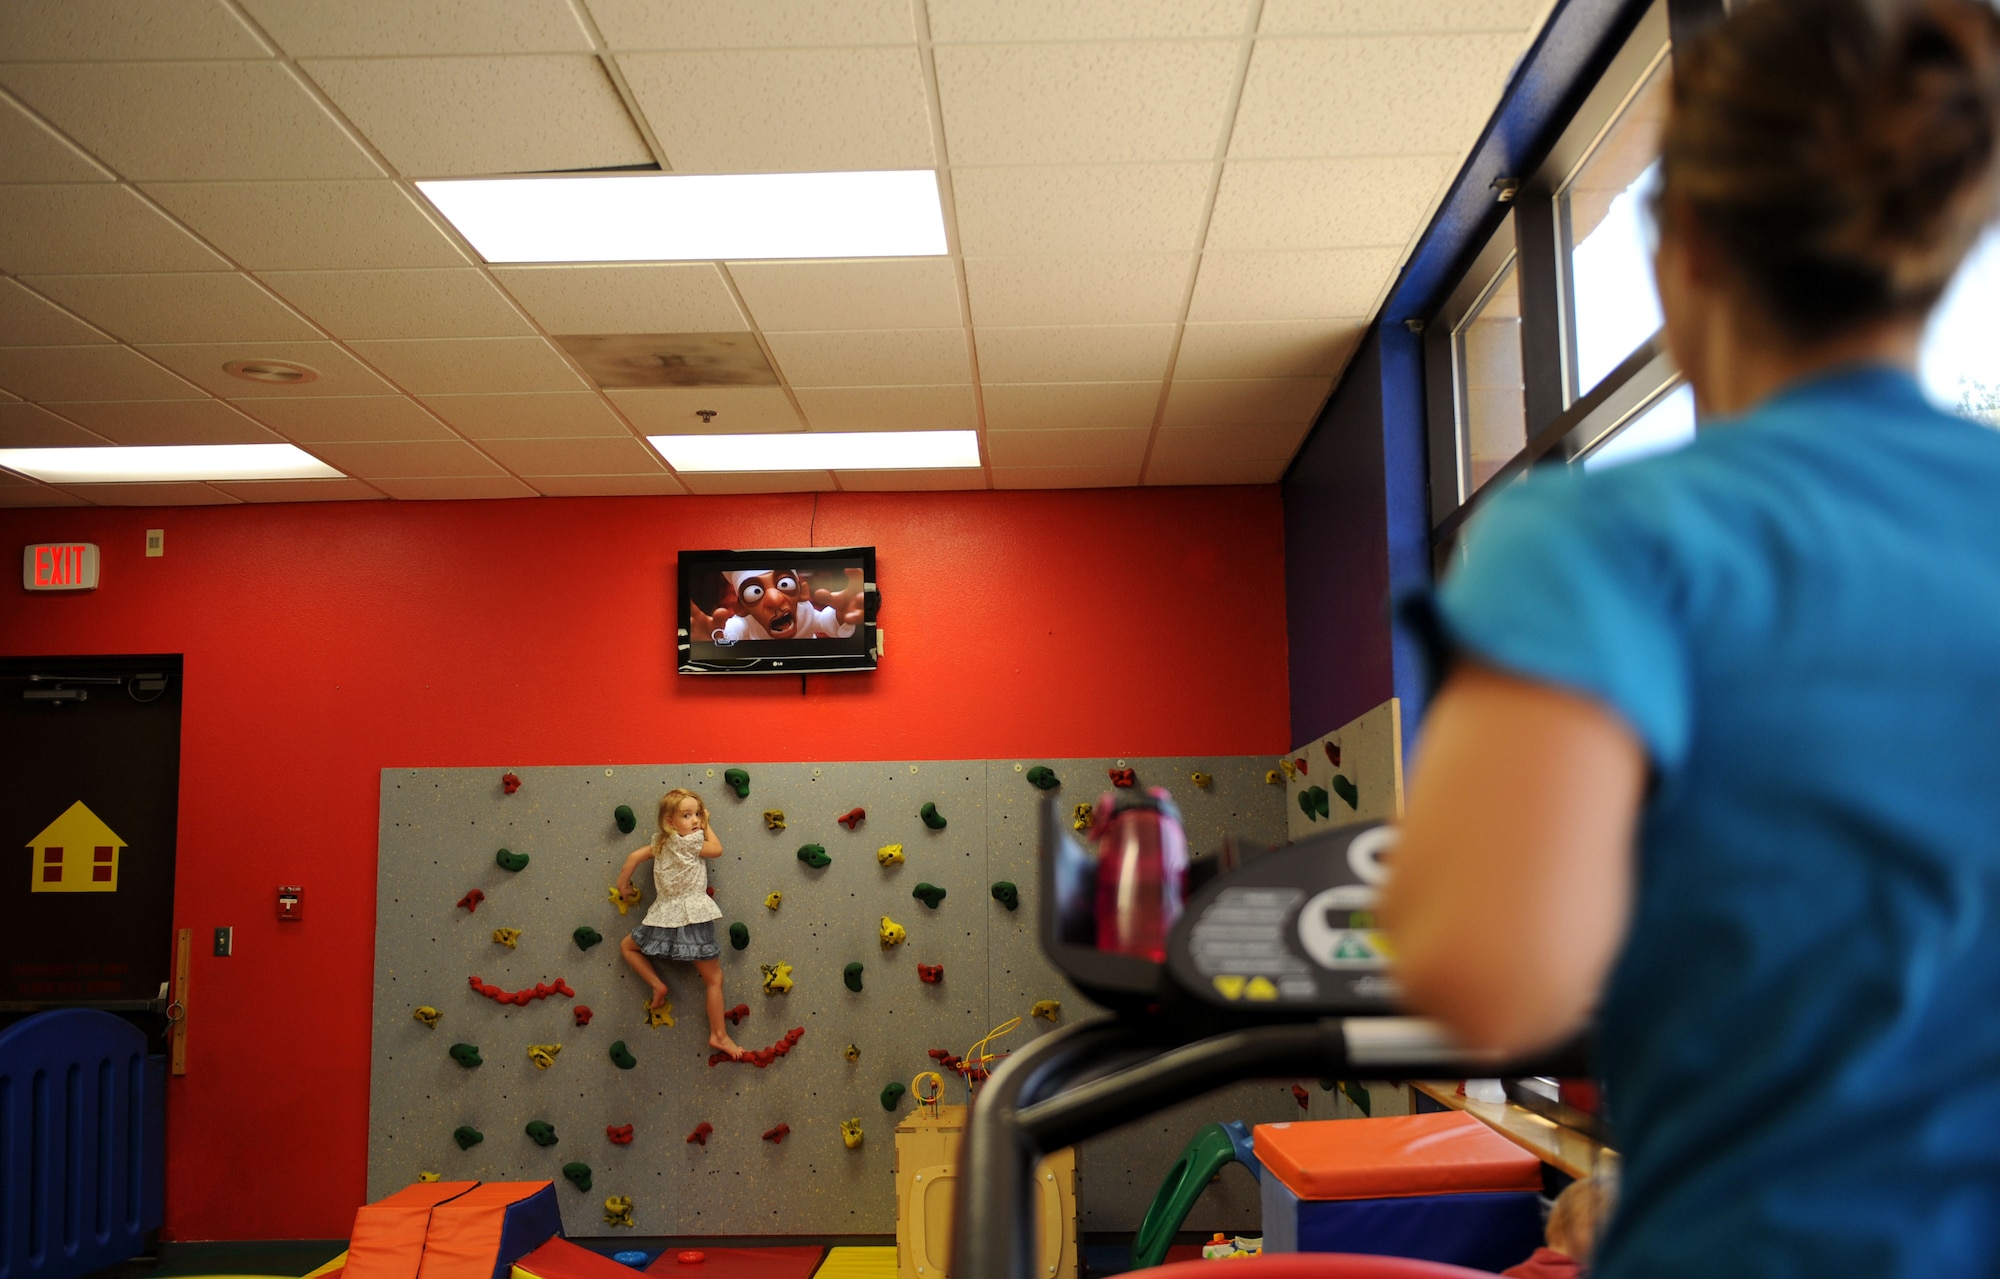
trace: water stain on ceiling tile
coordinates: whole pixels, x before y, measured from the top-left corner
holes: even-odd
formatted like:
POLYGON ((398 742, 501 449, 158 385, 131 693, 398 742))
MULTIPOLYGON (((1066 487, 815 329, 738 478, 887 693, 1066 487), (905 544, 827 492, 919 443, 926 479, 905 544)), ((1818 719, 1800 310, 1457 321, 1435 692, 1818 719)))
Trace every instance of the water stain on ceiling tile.
POLYGON ((589 335, 557 335, 554 340, 573 356, 600 388, 717 387, 776 386, 779 380, 764 353, 750 333, 710 333, 589 335))

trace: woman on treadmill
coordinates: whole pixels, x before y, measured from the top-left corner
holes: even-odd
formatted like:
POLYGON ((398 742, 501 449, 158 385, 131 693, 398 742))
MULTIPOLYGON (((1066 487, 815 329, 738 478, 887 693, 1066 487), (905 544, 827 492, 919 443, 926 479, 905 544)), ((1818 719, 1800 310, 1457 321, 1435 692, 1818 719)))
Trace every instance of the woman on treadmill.
POLYGON ((1408 998, 1476 1045, 1528 1051, 1573 1033, 1595 1012, 1611 1116, 1625 1154, 1621 1205, 1598 1254, 1595 1276, 1947 1276, 2000 1274, 2000 432, 1932 408, 1912 376, 1927 315, 1995 210, 2000 113, 2000 15, 1980 0, 1753 0, 1676 56, 1672 112, 1663 132, 1656 271, 1672 356, 1693 386, 1707 429, 1683 451, 1592 474, 1552 467, 1496 496, 1470 525, 1467 557, 1436 595, 1435 617, 1455 659, 1423 729, 1386 914, 1408 998))

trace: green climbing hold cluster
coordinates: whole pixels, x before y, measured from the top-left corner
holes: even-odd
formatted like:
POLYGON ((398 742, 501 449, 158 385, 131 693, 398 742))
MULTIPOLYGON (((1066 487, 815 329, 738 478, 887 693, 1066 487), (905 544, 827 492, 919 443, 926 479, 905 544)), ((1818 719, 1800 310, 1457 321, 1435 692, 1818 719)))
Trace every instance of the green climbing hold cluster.
POLYGON ((527 854, 515 853, 505 848, 501 848, 496 852, 495 859, 497 865, 510 872, 519 872, 529 864, 530 859, 527 854))
POLYGON ((724 771, 724 781, 735 793, 739 799, 747 799, 750 792, 750 774, 742 768, 731 768, 724 771))
POLYGON ((920 901, 928 908, 935 910, 947 894, 947 890, 927 882, 919 882, 912 891, 912 897, 920 901))
POLYGON ((1328 791, 1324 788, 1316 785, 1303 790, 1298 794, 1297 801, 1300 808, 1311 821, 1329 815, 1328 791))
POLYGON ((632 808, 628 805, 621 804, 614 809, 614 821, 618 830, 622 833, 631 834, 636 828, 636 816, 632 808))
POLYGON ((547 1147, 558 1143, 558 1138, 553 1126, 544 1121, 536 1120, 527 1124, 524 1131, 538 1146, 547 1147))
POLYGON ((1331 783, 1332 792, 1338 796, 1352 809, 1358 809, 1358 788, 1354 782, 1342 774, 1336 774, 1331 783))
POLYGON ((587 1192, 592 1189, 592 1170, 588 1164, 581 1162, 570 1162, 562 1166, 562 1175, 580 1191, 587 1192))
POLYGON ((849 990, 857 993, 863 991, 863 976, 864 966, 860 961, 847 963, 843 970, 843 981, 849 990))
POLYGON ((628 1050, 625 1041, 620 1040, 615 1042, 610 1046, 609 1053, 610 1058, 618 1068, 626 1070, 634 1068, 637 1064, 636 1059, 628 1050))
POLYGON ((920 808, 920 816, 926 826, 933 830, 944 830, 947 826, 947 820, 938 810, 934 802, 927 802, 920 808))
POLYGON ((886 1111, 894 1111, 903 1095, 907 1090, 905 1085, 900 1082, 891 1081, 882 1089, 880 1096, 881 1107, 886 1111))
POLYGON ((585 925, 574 930, 572 936, 577 947, 581 950, 586 951, 603 940, 602 935, 592 927, 585 925))
POLYGON ((815 843, 808 843, 797 849, 797 858, 812 868, 821 869, 830 864, 831 859, 822 845, 815 843))
POLYGON ((733 948, 740 951, 746 949, 749 944, 750 937, 747 925, 741 922, 734 922, 728 926, 728 935, 733 948))
POLYGON ((1025 777, 1030 784, 1044 791, 1060 787, 1061 783, 1060 778, 1047 766, 1037 765, 1027 770, 1025 777))
POLYGON ((453 1138, 462 1150, 468 1150, 474 1145, 478 1144, 484 1140, 483 1133, 469 1126, 460 1126, 453 1131, 453 1138))
POLYGON ((1019 896, 1017 885, 1011 881, 1001 880, 992 884, 990 891, 993 898, 1011 912, 1018 910, 1019 896))
POLYGON ((470 1069, 482 1066, 482 1059, 477 1046, 462 1042, 453 1044, 448 1051, 450 1056, 463 1067, 470 1069))

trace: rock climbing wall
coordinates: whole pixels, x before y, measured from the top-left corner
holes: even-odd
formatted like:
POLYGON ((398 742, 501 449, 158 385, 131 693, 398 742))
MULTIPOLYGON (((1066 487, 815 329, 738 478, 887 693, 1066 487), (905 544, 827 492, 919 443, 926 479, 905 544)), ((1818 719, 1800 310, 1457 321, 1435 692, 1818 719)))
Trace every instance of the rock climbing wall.
POLYGON ((1287 840, 1298 840, 1319 830, 1365 822, 1400 818, 1403 806, 1403 751, 1400 700, 1392 698, 1327 734, 1296 748, 1280 767, 1287 780, 1286 808, 1287 840))
MULTIPOLYGON (((493 768, 383 771, 368 1194, 379 1199, 427 1170, 455 1178, 558 1178, 568 1233, 610 1235, 601 1207, 607 1195, 630 1195, 638 1234, 883 1234, 894 1230, 893 1129, 912 1099, 882 1107, 883 1087, 934 1067, 928 1049, 962 1053, 999 1022, 1025 1019, 1000 1047, 1020 1046, 1053 1024, 1027 1015, 1036 1000, 1059 999, 1063 1021, 1094 1011, 1046 965, 1034 940, 1036 790, 1025 771, 1039 763, 1058 773, 1064 803, 1087 802, 1109 787, 1107 768, 1134 767, 1141 785, 1168 785, 1183 806, 1192 849, 1212 847, 1227 833, 1269 844, 1283 839, 1285 788, 1265 783, 1270 758, 1080 760, 751 765, 747 799, 725 784, 726 766, 521 768, 512 794, 493 768), (702 794, 726 852, 709 866, 723 948, 724 1006, 749 1005, 733 1036, 746 1048, 769 1048, 797 1027, 804 1035, 766 1067, 710 1063, 701 985, 691 965, 670 966, 672 1026, 647 1024, 647 986, 620 958, 617 945, 653 901, 648 870, 638 876, 647 897, 622 918, 608 893, 626 854, 647 841, 660 794, 679 786, 702 794), (790 991, 766 993, 760 966, 789 964, 790 991), (997 879, 1018 885, 1021 907, 1010 913, 988 893, 997 879), (589 1166, 589 1191, 560 1180, 569 1164, 589 1166), (493 991, 526 993, 523 1003, 500 1002, 471 988, 472 977, 493 991), (864 1132, 859 1149, 846 1147, 839 1125, 857 1118, 864 1132), (911 894, 922 883, 947 890, 934 908, 911 894), (815 868, 797 854, 807 843, 823 847, 828 864, 815 868), (613 816, 619 804, 632 809, 637 829, 621 834, 613 816), (882 945, 883 915, 903 928, 901 944, 882 945), (542 1069, 528 1050, 557 1043, 562 1047, 542 1069), (477 1067, 453 1059, 459 1043, 477 1048, 477 1067), (863 964, 858 993, 842 980, 852 962, 863 964), (929 802, 947 823, 934 830, 919 815, 929 802), (748 928, 747 948, 730 945, 729 924, 748 928), (548 1124, 555 1143, 537 1144, 528 1125, 548 1124), (603 939, 584 949, 572 934, 586 926, 603 939), (883 865, 877 850, 900 844, 903 860, 883 865), (921 981, 918 965, 943 967, 941 981, 921 981), (434 1029, 412 1015, 421 1006, 439 1011, 434 1029), (850 830, 836 819, 859 807, 867 813, 850 830), (496 929, 519 930, 510 947, 494 940, 496 929), (621 1041, 633 1066, 621 1069, 612 1050, 621 1041), (767 825, 766 810, 783 811, 783 830, 767 825), (706 1145, 684 1140, 706 1122, 706 1145), (629 1123, 629 1144, 606 1136, 629 1123), (483 1138, 461 1150, 460 1129, 483 1138), (783 1123, 782 1143, 762 1138, 783 1123)), ((1299 1118, 1287 1084, 1246 1085, 1084 1146, 1080 1161, 1080 1229, 1132 1230, 1186 1137, 1210 1118, 1299 1118)), ((1256 1195, 1247 1178, 1225 1179, 1202 1202, 1191 1229, 1248 1229, 1257 1223, 1256 1195)), ((947 1073, 947 1100, 965 1101, 966 1084, 947 1073)))

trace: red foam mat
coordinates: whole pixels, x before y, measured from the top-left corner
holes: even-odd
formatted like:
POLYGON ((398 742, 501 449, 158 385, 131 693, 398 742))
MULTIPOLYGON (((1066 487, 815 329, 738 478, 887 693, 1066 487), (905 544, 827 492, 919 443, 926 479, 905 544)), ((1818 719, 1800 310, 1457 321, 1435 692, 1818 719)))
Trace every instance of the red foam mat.
POLYGON ((631 1279, 634 1273, 631 1268, 560 1237, 554 1237, 516 1262, 516 1266, 539 1279, 631 1279))
POLYGON ((690 1249, 669 1248, 646 1269, 645 1274, 656 1279, 809 1279, 827 1251, 816 1245, 754 1248, 708 1247, 692 1250, 702 1252, 706 1258, 701 1264, 682 1264, 677 1261, 679 1253, 690 1249))

